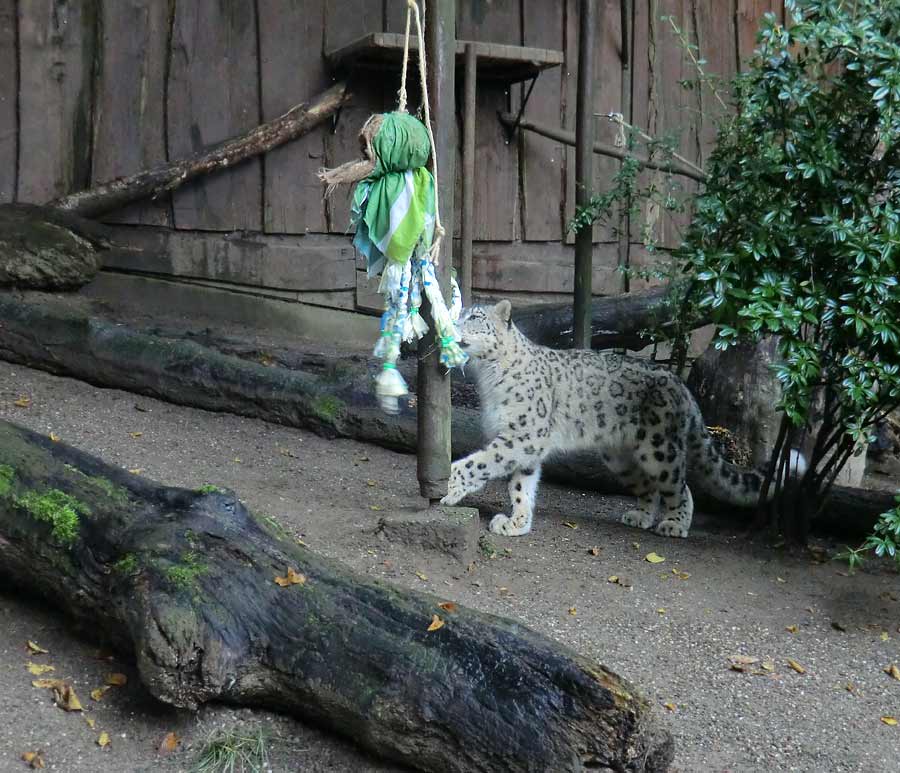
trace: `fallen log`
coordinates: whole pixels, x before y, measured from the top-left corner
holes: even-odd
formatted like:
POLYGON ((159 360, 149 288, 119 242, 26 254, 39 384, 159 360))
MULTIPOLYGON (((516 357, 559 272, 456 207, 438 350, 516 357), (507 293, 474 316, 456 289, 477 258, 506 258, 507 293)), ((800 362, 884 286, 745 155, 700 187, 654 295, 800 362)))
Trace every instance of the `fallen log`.
MULTIPOLYGON (((217 350, 238 351, 240 347, 205 336, 204 342, 147 334, 123 325, 88 316, 49 296, 37 303, 0 292, 0 359, 79 379, 99 386, 120 388, 185 405, 253 417, 280 424, 308 429, 328 437, 348 437, 404 452, 415 452, 417 445, 416 408, 405 402, 396 418, 384 415, 373 398, 371 382, 379 363, 359 357, 328 358, 284 353, 290 367, 265 367, 257 361, 217 350)), ((893 507, 893 494, 836 486, 813 529, 848 537, 866 536, 881 513, 893 507)), ((596 454, 581 453, 552 460, 544 468, 547 479, 575 487, 610 494, 628 494, 596 454)), ((454 405, 452 417, 452 452, 455 459, 478 449, 482 443, 479 413, 476 408, 454 405)), ((754 511, 726 507, 697 493, 697 508, 712 513, 730 515, 736 523, 751 524, 754 511)), ((412 362, 400 360, 399 366, 409 383, 413 383, 412 362)), ((458 391, 471 392, 469 385, 458 391)))
POLYGON ((444 599, 372 581, 295 543, 271 524, 253 516, 232 493, 166 488, 7 422, 0 422, 0 575, 26 591, 38 593, 122 650, 133 652, 142 682, 155 698, 187 709, 212 700, 286 711, 348 737, 375 754, 427 771, 579 771, 600 767, 620 771, 666 771, 672 759, 673 741, 635 688, 609 670, 512 621, 457 606, 439 607, 444 599))
POLYGON ((181 160, 95 186, 87 190, 75 192, 50 202, 49 206, 85 217, 97 217, 144 198, 151 198, 176 188, 196 177, 231 167, 240 162, 273 149, 305 134, 334 114, 350 99, 346 82, 339 82, 309 102, 295 106, 278 118, 258 126, 248 132, 181 160))

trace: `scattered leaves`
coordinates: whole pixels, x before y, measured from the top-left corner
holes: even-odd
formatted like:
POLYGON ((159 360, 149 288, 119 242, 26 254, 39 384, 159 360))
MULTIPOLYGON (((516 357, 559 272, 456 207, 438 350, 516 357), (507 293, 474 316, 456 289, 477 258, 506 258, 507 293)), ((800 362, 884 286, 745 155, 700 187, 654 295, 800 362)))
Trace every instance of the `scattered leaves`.
POLYGON ((370 487, 376 487, 377 485, 376 481, 371 479, 370 479, 366 481, 367 486, 370 487))
POLYGON ((579 528, 577 524, 572 522, 566 521, 564 523, 563 521, 563 526, 567 527, 573 530, 577 530, 579 528))
POLYGON ((599 556, 600 554, 601 548, 600 548, 596 546, 589 548, 587 552, 591 555, 594 556, 599 556))
POLYGON ((49 435, 50 440, 55 443, 60 441, 61 439, 59 435, 51 431, 49 435))
POLYGON ((691 575, 687 572, 681 571, 673 567, 672 573, 676 578, 681 580, 685 580, 689 579, 691 575))
POLYGON ((894 726, 898 725, 898 720, 891 716, 882 716, 880 719, 882 723, 890 726, 894 726))
POLYGON ((30 397, 24 395, 16 399, 13 404, 17 407, 22 408, 29 408, 32 402, 30 397))
POLYGON ((23 761, 27 763, 31 769, 41 769, 45 768, 45 762, 43 756, 43 751, 39 750, 35 751, 24 752, 21 757, 23 761))
POLYGON ((883 668, 884 672, 894 679, 900 681, 900 668, 895 664, 891 664, 884 669, 883 668))
POLYGON ((282 588, 297 584, 301 585, 305 584, 307 579, 306 576, 301 573, 296 572, 290 567, 288 567, 285 577, 277 576, 274 578, 274 582, 282 588))
POLYGON ((658 564, 663 562, 666 560, 665 557, 661 556, 654 552, 649 552, 645 557, 646 561, 652 564, 658 564))
POLYGON ((608 577, 608 582, 612 584, 616 584, 627 588, 631 588, 632 586, 631 582, 627 579, 623 577, 616 575, 612 575, 608 577))
POLYGON ((96 702, 101 701, 104 695, 110 688, 109 686, 102 686, 97 688, 96 688, 90 692, 90 697, 96 702))
POLYGON ((799 674, 805 674, 806 670, 803 666, 796 661, 789 658, 787 661, 787 665, 792 669, 799 674))
POLYGON ((134 431, 133 432, 129 432, 130 437, 134 439, 136 439, 142 437, 143 433, 144 432, 134 431))
POLYGON ((127 675, 120 673, 109 673, 106 677, 106 684, 112 686, 124 686, 127 682, 127 675))
POLYGON ((415 574, 420 580, 424 581, 428 581, 428 576, 422 572, 420 571, 416 571, 415 574))
POLYGON ((787 581, 787 580, 781 577, 776 577, 776 581, 779 583, 786 583, 787 581))
POLYGON ((174 731, 166 734, 166 735, 161 742, 158 748, 159 754, 166 754, 174 752, 176 749, 180 740, 179 736, 174 731))
POLYGON ((30 652, 36 654, 48 654, 50 651, 42 647, 36 643, 28 639, 27 643, 27 647, 30 652))
POLYGON ((766 660, 760 664, 760 668, 764 671, 769 673, 774 672, 776 667, 774 662, 770 660, 766 660))
POLYGON ((72 686, 62 680, 45 678, 32 681, 32 686, 43 689, 53 689, 55 701, 58 706, 66 711, 82 711, 83 708, 72 686))
POLYGON ((444 620, 437 614, 433 614, 431 622, 427 629, 428 632, 432 632, 442 628, 445 624, 444 620))
POLYGON ((369 505, 369 509, 373 511, 382 511, 384 508, 382 506, 376 505, 369 505))
POLYGON ((664 704, 664 706, 668 711, 673 712, 676 710, 676 706, 673 702, 668 702, 664 704))
POLYGON ((445 611, 450 613, 454 613, 458 610, 458 606, 453 602, 441 602, 438 606, 445 611))
POLYGON ((577 607, 573 606, 568 609, 568 614, 571 616, 576 616, 577 612, 577 607))
POLYGON ((137 475, 141 474, 143 472, 143 468, 131 468, 127 471, 132 474, 137 475))
POLYGON ((32 674, 38 676, 55 671, 55 666, 44 664, 38 664, 31 662, 27 662, 27 670, 32 674))
POLYGON ((86 724, 87 724, 90 729, 94 729, 96 723, 95 719, 89 717, 85 717, 86 724))
POLYGON ((729 664, 731 669, 740 672, 748 672, 756 669, 749 668, 760 662, 758 657, 742 655, 736 655, 729 658, 729 664))
POLYGON ((796 625, 789 625, 791 626, 786 626, 785 630, 790 633, 794 634, 798 633, 799 629, 800 628, 796 625))
POLYGON ((659 615, 663 615, 666 613, 666 609, 664 608, 659 608, 656 610, 659 615))
POLYGON ((890 637, 887 631, 883 631, 880 635, 880 640, 884 642, 888 641, 890 637))
POLYGON ((97 745, 103 748, 107 748, 110 744, 110 738, 107 732, 103 731, 105 732, 101 732, 96 741, 97 745))

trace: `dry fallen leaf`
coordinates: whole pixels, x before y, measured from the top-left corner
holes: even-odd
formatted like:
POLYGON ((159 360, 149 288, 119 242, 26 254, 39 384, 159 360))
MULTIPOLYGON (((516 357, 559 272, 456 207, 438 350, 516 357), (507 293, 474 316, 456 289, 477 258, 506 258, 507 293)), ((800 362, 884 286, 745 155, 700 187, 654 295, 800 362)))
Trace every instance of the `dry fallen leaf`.
POLYGON ((85 717, 86 724, 87 724, 90 729, 94 729, 96 723, 95 719, 89 717, 85 717))
POLYGON ((23 395, 14 401, 14 405, 21 408, 26 408, 30 407, 31 403, 31 398, 23 395))
POLYGON ((143 472, 143 468, 131 468, 127 471, 132 474, 137 475, 141 474, 143 472))
POLYGON ((885 724, 891 726, 895 726, 898 724, 898 720, 891 716, 883 716, 879 719, 885 724))
POLYGON ((690 573, 686 572, 673 568, 671 573, 681 580, 686 580, 690 578, 690 573))
POLYGON ((888 641, 890 637, 887 631, 883 631, 880 635, 881 642, 882 641, 888 641))
POLYGON ((175 751, 180 740, 176 732, 168 732, 160 744, 158 750, 160 754, 164 754, 171 753, 175 751))
POLYGON ((656 610, 658 614, 663 615, 666 613, 666 609, 664 608, 659 608, 656 610))
POLYGON ((423 581, 427 581, 428 580, 428 576, 422 572, 420 571, 416 571, 415 574, 419 579, 423 581))
POLYGON ((785 630, 792 634, 794 634, 798 633, 799 629, 800 628, 796 625, 789 625, 791 626, 786 626, 785 630))
POLYGON ((668 702, 664 704, 664 706, 667 710, 672 711, 672 712, 676 710, 676 706, 673 702, 668 702))
POLYGON ((31 674, 38 676, 54 671, 55 667, 51 665, 37 664, 32 662, 28 662, 27 669, 31 674))
POLYGON ((96 742, 99 747, 103 748, 108 747, 110 743, 110 738, 107 732, 103 731, 105 732, 101 732, 96 742))
POLYGON ((776 577, 776 581, 779 583, 785 583, 787 582, 784 578, 780 577, 776 577))
POLYGON ((27 643, 27 647, 29 651, 35 654, 48 654, 50 651, 42 647, 33 641, 29 640, 27 643))
POLYGON ((367 486, 370 487, 376 487, 377 485, 376 481, 371 479, 370 479, 366 481, 367 486))
POLYGON ((587 552, 591 555, 594 556, 599 556, 601 548, 594 546, 596 547, 589 548, 587 552))
POLYGON ((770 672, 774 672, 776 666, 774 662, 770 660, 766 660, 761 663, 760 666, 763 671, 770 672))
POLYGON ((458 607, 454 602, 441 602, 438 606, 442 609, 450 613, 453 613, 457 611, 458 607))
POLYGON ((129 432, 130 438, 131 436, 134 440, 142 436, 144 432, 129 432))
POLYGON ((43 751, 40 750, 36 751, 24 752, 21 757, 32 769, 41 769, 45 768, 45 762, 43 758, 43 751))
POLYGON ((369 509, 373 511, 382 511, 384 508, 382 506, 376 505, 369 505, 369 509))
POLYGON ((52 442, 59 442, 61 438, 60 437, 60 436, 55 433, 51 431, 49 434, 49 438, 50 438, 52 442))
POLYGON ((127 682, 127 675, 120 673, 111 673, 106 675, 106 684, 112 686, 124 686, 127 682))
POLYGON ((892 664, 884 669, 884 672, 894 679, 900 681, 900 669, 896 664, 892 664))
POLYGON ((82 711, 83 708, 71 685, 59 679, 40 679, 31 681, 34 687, 53 690, 56 704, 61 708, 67 711, 82 711))
POLYGON ((729 664, 731 669, 740 672, 745 672, 753 670, 749 667, 759 663, 759 658, 751 656, 741 655, 737 655, 729 657, 729 664))
POLYGON ((787 665, 795 671, 800 674, 805 674, 806 670, 803 666, 796 661, 789 658, 787 661, 787 665))
POLYGON ((273 581, 282 588, 297 584, 304 585, 307 579, 305 575, 296 572, 290 567, 288 567, 285 577, 276 576, 273 581))
POLYGON ((568 609, 568 614, 572 616, 574 616, 577 614, 577 610, 575 606, 573 606, 568 609))
POLYGON ((437 614, 433 614, 431 622, 427 629, 428 632, 432 632, 437 630, 443 627, 445 623, 437 614))
POLYGON ((655 564, 661 563, 665 561, 665 557, 661 556, 654 552, 650 552, 645 556, 645 560, 650 563, 655 564))
POLYGON ((564 524, 563 525, 571 529, 575 530, 579 529, 577 524, 572 522, 567 521, 562 523, 564 524))
POLYGON ((110 688, 109 686, 103 686, 94 689, 90 692, 90 696, 93 700, 97 702, 101 701, 104 695, 110 688))
POLYGON ((617 575, 612 575, 608 577, 608 583, 616 584, 628 588, 632 587, 631 582, 625 578, 617 575))

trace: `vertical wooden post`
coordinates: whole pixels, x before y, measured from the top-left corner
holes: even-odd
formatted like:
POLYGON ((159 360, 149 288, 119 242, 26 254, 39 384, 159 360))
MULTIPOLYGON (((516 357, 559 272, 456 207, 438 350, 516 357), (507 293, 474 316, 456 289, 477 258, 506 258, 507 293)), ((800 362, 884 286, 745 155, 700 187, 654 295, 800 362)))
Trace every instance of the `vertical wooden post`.
MULTIPOLYGON (((581 0, 580 6, 576 111, 576 191, 576 208, 586 206, 590 200, 593 177, 594 108, 593 104, 595 16, 595 0, 581 0)), ((581 228, 576 236, 575 249, 574 302, 574 339, 573 344, 575 348, 590 348, 591 333, 592 267, 593 240, 591 227, 581 228)))
POLYGON ((470 43, 465 48, 464 120, 463 141, 463 172, 461 177, 462 193, 461 242, 461 253, 459 282, 464 304, 469 305, 472 301, 472 251, 474 228, 475 137, 477 58, 474 44, 470 43))
MULTIPOLYGON (((449 300, 449 283, 452 260, 456 139, 455 98, 455 0, 427 0, 425 19, 425 41, 428 69, 428 86, 434 141, 433 152, 437 154, 440 216, 445 232, 441 247, 440 264, 435 268, 444 298, 449 300)), ((434 336, 430 333, 419 342, 419 357, 417 381, 418 405, 418 434, 417 473, 421 495, 433 503, 446 494, 450 470, 450 375, 443 374, 434 336)), ((428 304, 423 303, 425 318, 434 331, 428 304)))
MULTIPOLYGON (((630 27, 633 16, 633 6, 631 0, 620 0, 621 28, 621 79, 620 83, 621 105, 621 110, 624 120, 632 124, 631 42, 630 27)), ((629 277, 625 270, 630 264, 630 216, 628 212, 631 206, 631 200, 620 202, 620 206, 625 212, 620 211, 619 222, 620 231, 618 235, 618 264, 620 271, 618 279, 618 293, 627 293, 629 289, 629 277)))

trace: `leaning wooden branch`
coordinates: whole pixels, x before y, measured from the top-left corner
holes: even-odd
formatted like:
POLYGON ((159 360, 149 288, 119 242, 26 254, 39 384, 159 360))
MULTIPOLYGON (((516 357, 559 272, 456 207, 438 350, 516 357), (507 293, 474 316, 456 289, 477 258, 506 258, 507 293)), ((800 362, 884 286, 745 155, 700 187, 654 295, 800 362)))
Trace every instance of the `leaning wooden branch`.
MULTIPOLYGON (((694 166, 676 161, 656 160, 644 157, 636 156, 624 148, 598 141, 593 144, 594 153, 622 160, 629 157, 635 157, 643 167, 654 169, 681 175, 700 182, 705 182, 707 178, 703 171, 694 166)), ((522 118, 517 124, 519 128, 530 131, 570 146, 575 146, 575 134, 565 130, 551 127, 522 118)), ((499 113, 499 120, 506 126, 510 128, 516 125, 516 115, 511 113, 499 113)))
POLYGON ((375 582, 299 545, 271 523, 255 518, 231 492, 204 493, 164 487, 6 422, 0 422, 0 576, 25 590, 38 593, 121 648, 133 651, 143 683, 156 698, 183 708, 214 700, 288 711, 347 736, 378 755, 427 771, 581 771, 592 768, 626 771, 665 771, 672 759, 672 737, 658 725, 651 706, 617 675, 515 622, 442 602, 448 600, 375 582))
POLYGON ((275 120, 260 125, 243 135, 231 139, 187 158, 127 177, 119 178, 83 191, 76 192, 50 202, 51 206, 86 217, 97 217, 144 198, 154 197, 178 187, 193 178, 232 166, 254 156, 267 152, 306 133, 327 119, 350 99, 345 82, 339 82, 309 102, 296 106, 275 120))

